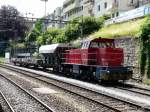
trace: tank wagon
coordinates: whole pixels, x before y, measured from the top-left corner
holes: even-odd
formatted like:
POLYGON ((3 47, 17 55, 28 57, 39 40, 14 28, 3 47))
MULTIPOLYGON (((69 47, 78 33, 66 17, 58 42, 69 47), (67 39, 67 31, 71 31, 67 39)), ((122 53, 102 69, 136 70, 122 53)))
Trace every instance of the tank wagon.
POLYGON ((127 66, 124 66, 124 53, 122 48, 116 48, 115 46, 114 39, 97 38, 97 39, 90 40, 86 40, 82 42, 82 47, 80 48, 76 48, 76 49, 72 47, 68 44, 57 44, 47 45, 41 46, 39 49, 39 53, 44 57, 38 65, 44 68, 52 68, 54 72, 55 71, 63 73, 66 75, 70 75, 78 78, 82 78, 90 80, 91 79, 95 79, 99 81, 110 81, 127 80, 131 78, 132 76, 132 71, 131 67, 127 66))

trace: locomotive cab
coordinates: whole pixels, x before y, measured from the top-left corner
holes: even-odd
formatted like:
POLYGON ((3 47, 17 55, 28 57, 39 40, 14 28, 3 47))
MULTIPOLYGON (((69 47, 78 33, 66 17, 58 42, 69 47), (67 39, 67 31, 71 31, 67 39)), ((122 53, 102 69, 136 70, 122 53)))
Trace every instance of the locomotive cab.
POLYGON ((123 49, 121 48, 115 48, 115 46, 114 39, 107 39, 97 38, 97 39, 86 41, 85 40, 82 44, 81 55, 83 65, 84 64, 92 65, 105 66, 109 67, 109 66, 113 67, 111 66, 121 66, 123 63, 123 49))
POLYGON ((114 39, 103 39, 100 38, 92 40, 84 41, 81 43, 82 47, 81 46, 82 49, 95 48, 110 48, 108 47, 112 48, 116 48, 115 47, 114 39))

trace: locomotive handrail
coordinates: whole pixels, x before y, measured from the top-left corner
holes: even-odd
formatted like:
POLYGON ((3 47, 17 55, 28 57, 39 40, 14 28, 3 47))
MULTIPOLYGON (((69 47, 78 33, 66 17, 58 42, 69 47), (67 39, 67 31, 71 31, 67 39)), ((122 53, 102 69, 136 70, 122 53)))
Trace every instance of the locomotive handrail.
MULTIPOLYGON (((70 59, 66 58, 61 58, 61 59, 74 60, 82 60, 80 59, 76 59, 68 58, 70 59)), ((91 60, 98 61, 96 59, 81 59, 84 60, 91 60)))
MULTIPOLYGON (((80 53, 72 53, 68 52, 70 53, 60 53, 63 54, 82 54, 80 53)), ((110 53, 108 51, 107 54, 121 54, 123 53, 110 53)), ((97 53, 85 53, 88 54, 99 54, 97 53)), ((106 53, 99 53, 102 54, 106 54, 106 53)))
POLYGON ((105 62, 105 60, 109 61, 110 60, 110 61, 114 60, 118 60, 122 58, 121 56, 120 58, 110 59, 100 58, 102 59, 100 60, 104 60, 105 62))
MULTIPOLYGON (((62 58, 60 59, 73 60, 90 60, 97 61, 97 59, 81 59, 69 58, 62 58)), ((104 61, 113 61, 120 60, 122 57, 118 58, 112 59, 107 59, 101 58, 103 62, 104 61)))

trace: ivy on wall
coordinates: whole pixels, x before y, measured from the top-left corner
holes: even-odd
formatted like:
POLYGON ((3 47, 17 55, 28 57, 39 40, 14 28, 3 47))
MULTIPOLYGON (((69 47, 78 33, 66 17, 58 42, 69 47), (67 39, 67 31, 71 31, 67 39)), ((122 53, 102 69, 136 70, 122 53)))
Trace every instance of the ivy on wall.
POLYGON ((143 77, 146 73, 148 79, 149 78, 150 80, 150 15, 148 15, 144 25, 142 26, 141 33, 140 38, 139 36, 140 42, 141 55, 140 62, 140 68, 141 74, 143 77))

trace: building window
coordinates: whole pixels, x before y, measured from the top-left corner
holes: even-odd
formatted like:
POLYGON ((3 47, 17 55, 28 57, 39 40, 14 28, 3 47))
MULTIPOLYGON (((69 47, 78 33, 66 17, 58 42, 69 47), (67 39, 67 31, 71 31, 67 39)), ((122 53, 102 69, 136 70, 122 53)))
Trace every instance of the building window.
POLYGON ((116 16, 119 16, 119 12, 116 12, 116 16))
POLYGON ((81 8, 83 11, 83 6, 81 8))
POLYGON ((107 8, 107 2, 104 3, 104 8, 107 8))
POLYGON ((112 18, 116 17, 115 16, 114 12, 113 14, 112 12, 112 18))
POLYGON ((100 11, 100 5, 98 5, 98 11, 100 11))
POLYGON ((134 0, 130 0, 130 4, 131 2, 133 5, 134 0))

